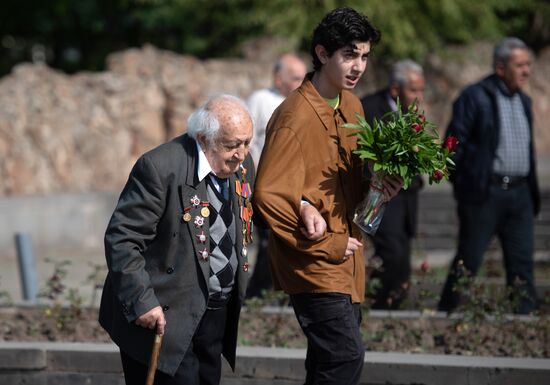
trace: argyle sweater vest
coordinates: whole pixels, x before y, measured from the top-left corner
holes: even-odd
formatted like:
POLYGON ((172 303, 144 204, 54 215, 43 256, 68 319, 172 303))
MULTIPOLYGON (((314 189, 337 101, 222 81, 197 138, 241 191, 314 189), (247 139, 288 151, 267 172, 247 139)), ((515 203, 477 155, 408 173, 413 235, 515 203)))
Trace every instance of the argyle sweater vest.
POLYGON ((235 249, 236 230, 234 216, 231 206, 231 200, 225 200, 213 185, 212 181, 208 177, 207 188, 207 193, 210 206, 210 214, 209 218, 210 232, 210 259, 209 295, 211 299, 222 300, 227 298, 232 290, 238 265, 237 255, 235 249))

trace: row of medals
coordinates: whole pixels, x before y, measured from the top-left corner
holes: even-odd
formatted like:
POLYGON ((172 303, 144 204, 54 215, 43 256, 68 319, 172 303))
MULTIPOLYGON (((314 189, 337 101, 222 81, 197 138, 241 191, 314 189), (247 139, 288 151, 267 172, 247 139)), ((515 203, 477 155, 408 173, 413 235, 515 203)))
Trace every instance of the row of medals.
MULTIPOLYGON (((209 205, 208 201, 201 201, 195 194, 190 200, 193 207, 201 205, 203 206, 200 211, 200 216, 196 216, 194 222, 197 228, 201 229, 204 222, 204 219, 209 217, 210 213, 208 206, 209 205)), ((183 217, 184 222, 189 222, 192 220, 192 216, 189 212, 190 208, 186 208, 183 217)), ((199 254, 203 260, 207 260, 209 255, 210 254, 206 248, 199 252, 199 254)), ((201 234, 198 234, 197 237, 200 243, 203 244, 206 242, 206 236, 203 231, 201 234)))

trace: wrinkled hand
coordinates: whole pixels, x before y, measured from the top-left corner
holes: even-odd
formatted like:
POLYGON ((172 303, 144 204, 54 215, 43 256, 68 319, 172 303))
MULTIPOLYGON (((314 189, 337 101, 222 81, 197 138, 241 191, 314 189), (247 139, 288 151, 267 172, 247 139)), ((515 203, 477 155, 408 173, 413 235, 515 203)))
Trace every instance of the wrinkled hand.
POLYGON ((394 175, 388 175, 383 178, 382 183, 384 187, 384 198, 386 202, 390 200, 396 196, 403 186, 403 180, 400 176, 394 175))
POLYGON ((327 227, 326 222, 316 208, 309 204, 301 204, 300 211, 301 218, 304 225, 304 227, 300 227, 300 230, 305 237, 310 240, 314 241, 319 239, 325 232, 327 227))
POLYGON ((362 245, 363 244, 356 239, 357 238, 349 237, 344 256, 343 257, 343 261, 345 261, 354 254, 354 252, 358 250, 362 245))
POLYGON ((162 308, 158 306, 140 316, 136 319, 135 324, 142 327, 152 329, 156 329, 156 334, 160 335, 164 334, 166 322, 162 308))

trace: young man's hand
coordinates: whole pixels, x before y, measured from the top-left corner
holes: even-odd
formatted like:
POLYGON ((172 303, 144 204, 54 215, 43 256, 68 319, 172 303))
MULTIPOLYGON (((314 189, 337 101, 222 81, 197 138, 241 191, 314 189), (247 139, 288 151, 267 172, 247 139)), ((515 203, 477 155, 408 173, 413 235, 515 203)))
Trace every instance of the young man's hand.
POLYGON ((345 254, 343 257, 343 261, 345 261, 350 258, 359 247, 363 245, 356 238, 350 237, 349 237, 345 252, 345 254))

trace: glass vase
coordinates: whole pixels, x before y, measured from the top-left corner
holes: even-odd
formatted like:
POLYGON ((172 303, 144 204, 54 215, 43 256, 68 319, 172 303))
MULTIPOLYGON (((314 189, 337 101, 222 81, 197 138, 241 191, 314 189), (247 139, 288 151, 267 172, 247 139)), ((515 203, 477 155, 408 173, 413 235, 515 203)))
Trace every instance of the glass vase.
POLYGON ((386 207, 386 201, 384 195, 384 188, 382 182, 382 178, 375 174, 371 179, 369 191, 363 201, 358 206, 353 220, 363 232, 370 235, 374 235, 379 227, 386 207))

